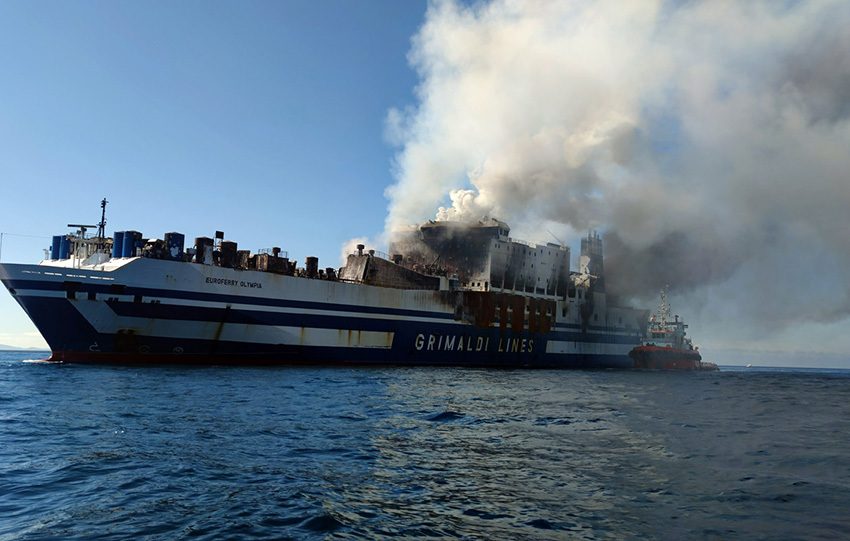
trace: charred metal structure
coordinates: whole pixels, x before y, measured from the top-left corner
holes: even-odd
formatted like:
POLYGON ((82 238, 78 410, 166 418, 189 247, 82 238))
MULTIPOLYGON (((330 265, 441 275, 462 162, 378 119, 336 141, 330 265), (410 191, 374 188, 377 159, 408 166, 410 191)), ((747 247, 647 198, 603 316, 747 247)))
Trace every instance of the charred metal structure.
POLYGON ((565 296, 569 283, 570 248, 551 243, 539 246, 509 238, 510 229, 506 223, 490 218, 486 218, 474 223, 443 221, 429 221, 416 230, 398 233, 396 239, 390 247, 391 253, 400 255, 397 259, 402 266, 421 273, 451 277, 461 287, 469 290, 520 293, 552 298, 565 296))

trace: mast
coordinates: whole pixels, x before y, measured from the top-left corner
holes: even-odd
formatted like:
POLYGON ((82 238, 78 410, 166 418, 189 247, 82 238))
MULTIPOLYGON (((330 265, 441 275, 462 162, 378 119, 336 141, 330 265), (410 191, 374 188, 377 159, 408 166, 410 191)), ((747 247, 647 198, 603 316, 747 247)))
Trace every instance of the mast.
POLYGON ((671 309, 667 299, 667 288, 670 286, 666 286, 661 290, 660 295, 661 299, 658 310, 658 315, 660 320, 662 324, 666 324, 669 321, 671 309))
POLYGON ((105 234, 106 220, 105 216, 106 208, 108 202, 106 198, 103 198, 100 205, 102 210, 101 220, 98 225, 98 249, 105 247, 105 234))

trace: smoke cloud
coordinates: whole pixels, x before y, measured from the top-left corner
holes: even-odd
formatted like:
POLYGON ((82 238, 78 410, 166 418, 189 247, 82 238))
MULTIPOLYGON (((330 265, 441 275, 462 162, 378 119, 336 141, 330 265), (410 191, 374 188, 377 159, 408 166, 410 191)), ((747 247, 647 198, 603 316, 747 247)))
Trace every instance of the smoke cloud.
POLYGON ((387 133, 398 145, 395 184, 386 190, 390 204, 386 230, 429 218, 462 219, 491 215, 511 223, 515 236, 540 241, 551 240, 546 229, 573 239, 591 227, 605 232, 608 288, 633 299, 653 297, 663 284, 701 308, 724 301, 734 303, 733 314, 757 333, 803 320, 830 322, 850 315, 850 31, 850 4, 845 0, 793 1, 544 1, 497 0, 467 5, 447 0, 430 3, 424 24, 416 36, 408 59, 420 76, 417 107, 387 114, 387 133))

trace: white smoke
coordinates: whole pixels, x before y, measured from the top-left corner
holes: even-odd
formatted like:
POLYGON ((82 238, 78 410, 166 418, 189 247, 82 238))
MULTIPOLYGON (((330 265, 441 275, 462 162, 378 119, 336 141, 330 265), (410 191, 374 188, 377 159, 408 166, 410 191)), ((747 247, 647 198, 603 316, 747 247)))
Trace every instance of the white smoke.
POLYGON ((654 294, 664 282, 693 299, 721 296, 737 303, 736 315, 758 329, 789 325, 798 318, 828 322, 850 314, 850 64, 850 1, 834 0, 782 2, 773 0, 682 2, 601 0, 545 1, 496 0, 469 6, 446 0, 430 3, 425 23, 414 40, 409 60, 420 76, 417 107, 388 114, 388 131, 399 144, 396 184, 386 190, 390 201, 387 230, 431 217, 439 207, 438 219, 476 218, 486 214, 506 220, 517 231, 538 234, 554 223, 577 233, 593 227, 606 231, 609 284, 626 295, 654 294))
POLYGON ((366 250, 373 249, 375 245, 368 237, 355 237, 344 242, 340 249, 340 266, 345 266, 349 255, 357 253, 357 246, 363 244, 366 250))
POLYGON ((490 210, 486 205, 482 205, 481 198, 475 191, 466 189, 456 189, 450 191, 449 195, 451 203, 451 207, 439 207, 435 218, 440 221, 473 221, 479 219, 490 210))

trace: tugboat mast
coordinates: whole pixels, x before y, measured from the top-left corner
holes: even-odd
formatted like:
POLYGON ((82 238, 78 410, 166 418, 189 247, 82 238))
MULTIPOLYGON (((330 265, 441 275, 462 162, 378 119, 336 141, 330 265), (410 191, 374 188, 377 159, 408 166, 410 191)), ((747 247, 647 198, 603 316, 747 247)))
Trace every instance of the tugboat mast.
POLYGON ((670 319, 670 315, 671 311, 669 303, 667 299, 667 288, 670 286, 666 286, 661 289, 660 296, 661 299, 658 310, 658 316, 662 325, 665 325, 670 319))

